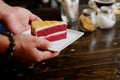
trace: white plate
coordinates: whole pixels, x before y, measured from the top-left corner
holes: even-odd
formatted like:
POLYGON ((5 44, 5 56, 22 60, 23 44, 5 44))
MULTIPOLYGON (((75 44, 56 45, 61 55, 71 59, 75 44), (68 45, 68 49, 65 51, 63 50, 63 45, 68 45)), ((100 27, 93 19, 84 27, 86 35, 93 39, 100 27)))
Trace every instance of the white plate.
MULTIPOLYGON (((52 47, 48 49, 51 51, 54 52, 59 52, 65 48, 72 43, 82 36, 84 33, 79 31, 68 29, 67 30, 67 38, 65 39, 60 40, 52 42, 51 41, 52 47)), ((31 29, 28 30, 23 32, 22 34, 31 34, 31 29)))
POLYGON ((65 48, 72 43, 81 37, 84 33, 79 31, 68 29, 67 30, 67 38, 65 39, 60 40, 52 42, 51 41, 52 47, 48 50, 59 52, 65 48))

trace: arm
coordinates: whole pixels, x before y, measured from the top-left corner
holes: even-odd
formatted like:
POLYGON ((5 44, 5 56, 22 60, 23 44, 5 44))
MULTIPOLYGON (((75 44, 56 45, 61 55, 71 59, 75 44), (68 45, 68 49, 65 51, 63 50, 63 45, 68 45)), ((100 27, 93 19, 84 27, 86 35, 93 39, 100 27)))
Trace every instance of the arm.
POLYGON ((0 17, 0 21, 1 21, 4 15, 9 13, 9 9, 10 11, 12 7, 3 2, 3 0, 0 0, 0 15, 1 13, 0 17))
MULTIPOLYGON (((36 36, 26 35, 15 35, 15 42, 16 44, 15 49, 13 53, 13 56, 12 56, 14 59, 29 65, 36 63, 40 61, 52 58, 59 55, 58 53, 53 53, 49 51, 47 51, 50 46, 49 43, 50 42, 44 39, 34 37, 36 36)), ((0 55, 4 55, 8 48, 10 43, 9 38, 3 35, 0 35, 0 55)))
POLYGON ((4 36, 5 35, 0 35, 0 55, 2 55, 6 52, 8 48, 10 43, 8 37, 4 36))
POLYGON ((26 30, 30 28, 31 26, 29 23, 32 21, 37 20, 41 20, 39 17, 34 14, 33 14, 28 10, 24 8, 20 7, 13 7, 8 5, 1 0, 0 1, 0 21, 5 25, 8 30, 9 31, 15 34, 19 34, 26 30))
MULTIPOLYGON (((34 36, 29 35, 25 35, 19 34, 22 32, 31 27, 32 26, 28 23, 31 21, 36 20, 40 20, 36 15, 32 14, 29 10, 19 7, 12 7, 6 4, 1 0, 0 1, 0 21, 2 21, 9 31, 14 33, 15 35, 15 42, 16 44, 15 49, 13 53, 13 58, 15 58, 17 60, 27 64, 33 64, 40 61, 52 58, 58 55, 58 53, 53 53, 49 51, 46 50, 49 48, 49 42, 47 40, 39 38, 34 36)), ((5 53, 7 50, 9 46, 10 42, 8 38, 8 37, 1 35, 0 36, 0 55, 5 53)))

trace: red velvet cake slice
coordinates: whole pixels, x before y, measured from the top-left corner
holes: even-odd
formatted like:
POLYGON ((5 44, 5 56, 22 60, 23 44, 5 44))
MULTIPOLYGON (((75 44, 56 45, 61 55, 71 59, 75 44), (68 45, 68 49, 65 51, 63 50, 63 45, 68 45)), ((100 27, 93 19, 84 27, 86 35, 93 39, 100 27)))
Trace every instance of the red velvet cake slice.
POLYGON ((67 23, 63 21, 33 21, 32 24, 32 34, 38 37, 41 37, 46 39, 50 41, 54 41, 64 39, 67 37, 67 23))

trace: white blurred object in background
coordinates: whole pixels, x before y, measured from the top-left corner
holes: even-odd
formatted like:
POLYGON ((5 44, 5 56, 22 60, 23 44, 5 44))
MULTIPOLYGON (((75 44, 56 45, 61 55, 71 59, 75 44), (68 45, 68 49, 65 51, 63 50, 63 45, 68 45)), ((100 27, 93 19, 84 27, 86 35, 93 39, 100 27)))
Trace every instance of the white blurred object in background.
POLYGON ((61 16, 63 21, 71 23, 74 22, 76 22, 79 16, 79 0, 62 0, 61 3, 62 4, 61 9, 61 16))
POLYGON ((43 0, 41 1, 45 4, 49 2, 51 0, 43 0))
POLYGON ((112 8, 107 6, 102 6, 100 9, 100 11, 97 16, 97 24, 99 28, 104 29, 108 29, 114 27, 114 25, 116 22, 116 17, 114 13, 113 12, 112 8))
POLYGON ((58 5, 56 0, 51 0, 51 7, 55 8, 55 7, 59 6, 58 5))
POLYGON ((61 2, 61 0, 56 0, 59 2, 61 2))

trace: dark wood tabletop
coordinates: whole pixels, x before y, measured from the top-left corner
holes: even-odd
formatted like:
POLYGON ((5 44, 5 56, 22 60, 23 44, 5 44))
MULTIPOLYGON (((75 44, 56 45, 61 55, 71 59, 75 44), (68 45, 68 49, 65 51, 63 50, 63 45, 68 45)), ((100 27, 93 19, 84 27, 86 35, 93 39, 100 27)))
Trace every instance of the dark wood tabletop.
MULTIPOLYGON (((1 78, 3 74, 7 76, 3 78, 5 79, 6 77, 9 78, 13 78, 16 80, 120 80, 120 16, 117 16, 117 21, 114 27, 110 29, 103 30, 98 28, 96 31, 88 33, 86 33, 80 38, 66 48, 60 52, 60 55, 52 59, 40 62, 36 64, 34 65, 36 66, 30 67, 24 66, 18 63, 10 61, 1 68, 1 73, 2 71, 1 78)), ((57 20, 61 20, 60 15, 60 9, 40 9, 38 10, 31 10, 31 11, 39 16, 41 16, 44 20, 48 19, 53 20, 51 19, 57 20)), ((80 10, 81 10, 87 7, 86 6, 82 7, 83 6, 80 6, 80 10)), ((78 28, 73 28, 74 26, 72 28, 72 29, 76 29, 78 28)), ((71 26, 69 27, 70 29, 71 27, 71 26)))

